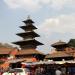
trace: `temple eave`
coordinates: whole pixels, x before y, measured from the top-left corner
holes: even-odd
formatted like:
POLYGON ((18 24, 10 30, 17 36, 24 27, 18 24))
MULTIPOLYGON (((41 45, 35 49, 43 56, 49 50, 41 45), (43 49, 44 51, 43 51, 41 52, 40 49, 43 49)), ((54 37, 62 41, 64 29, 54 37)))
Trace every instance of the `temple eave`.
POLYGON ((51 45, 51 46, 56 48, 61 47, 68 47, 68 45, 67 44, 64 44, 60 45, 51 45))
POLYGON ((22 37, 31 36, 35 37, 39 37, 41 36, 34 32, 28 32, 24 33, 21 33, 15 34, 22 37))
POLYGON ((36 27, 32 25, 27 25, 29 26, 21 26, 19 27, 25 30, 26 29, 38 29, 36 27))
POLYGON ((26 45, 30 44, 37 45, 43 45, 43 44, 37 41, 29 40, 31 41, 23 41, 13 42, 13 44, 20 45, 26 45))
POLYGON ((33 23, 35 22, 30 19, 28 19, 24 21, 21 22, 28 23, 33 23))

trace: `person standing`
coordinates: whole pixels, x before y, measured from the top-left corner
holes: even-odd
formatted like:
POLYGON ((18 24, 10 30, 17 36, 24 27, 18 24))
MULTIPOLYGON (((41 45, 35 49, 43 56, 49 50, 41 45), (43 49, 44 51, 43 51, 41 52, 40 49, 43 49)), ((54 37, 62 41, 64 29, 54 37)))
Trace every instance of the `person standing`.
POLYGON ((55 75, 62 75, 62 73, 59 67, 57 70, 56 68, 55 75))
POLYGON ((41 73, 41 68, 39 66, 35 71, 35 75, 40 75, 41 73))
POLYGON ((64 67, 61 68, 62 75, 66 75, 66 68, 64 67))

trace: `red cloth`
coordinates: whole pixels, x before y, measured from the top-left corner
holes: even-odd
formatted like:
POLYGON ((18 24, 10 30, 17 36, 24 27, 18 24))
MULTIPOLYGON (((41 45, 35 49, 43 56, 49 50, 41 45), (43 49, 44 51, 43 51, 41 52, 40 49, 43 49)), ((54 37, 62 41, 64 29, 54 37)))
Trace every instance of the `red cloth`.
POLYGON ((37 60, 34 56, 32 59, 32 62, 36 62, 37 60))

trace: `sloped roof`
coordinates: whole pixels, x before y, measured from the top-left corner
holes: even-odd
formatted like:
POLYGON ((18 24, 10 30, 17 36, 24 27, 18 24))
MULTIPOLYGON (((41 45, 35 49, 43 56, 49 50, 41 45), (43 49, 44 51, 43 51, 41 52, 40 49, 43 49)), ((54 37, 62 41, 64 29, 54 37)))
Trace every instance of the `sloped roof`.
POLYGON ((31 20, 33 19, 28 19, 22 22, 27 23, 33 23, 35 22, 31 20))
POLYGON ((29 49, 25 50, 27 49, 23 50, 19 50, 18 52, 18 49, 12 48, 7 48, 1 47, 0 50, 0 54, 12 54, 17 55, 21 55, 34 54, 38 54, 45 55, 43 53, 37 50, 33 49, 29 49))
POLYGON ((11 54, 14 49, 15 51, 15 48, 11 48, 1 47, 0 50, 0 54, 11 54))
POLYGON ((19 50, 17 54, 15 55, 22 55, 33 54, 40 54, 45 55, 43 53, 38 51, 39 50, 31 49, 26 49, 28 50, 24 49, 26 50, 19 50))
POLYGON ((50 58, 63 57, 71 57, 72 55, 66 53, 66 51, 59 51, 55 52, 51 54, 46 55, 45 59, 46 58, 50 58))
POLYGON ((60 45, 64 45, 67 44, 67 43, 60 40, 59 41, 51 45, 52 46, 60 45))
POLYGON ((39 37, 41 35, 39 35, 33 31, 31 32, 27 32, 19 33, 15 34, 22 37, 32 36, 35 37, 39 37))
POLYGON ((15 63, 25 61, 25 59, 23 58, 19 59, 15 59, 9 60, 7 62, 11 63, 15 63))
POLYGON ((11 48, 7 48, 4 47, 0 48, 0 54, 9 54, 10 53, 12 49, 11 48))
POLYGON ((25 39, 27 40, 16 41, 18 42, 13 42, 13 44, 20 45, 27 45, 31 44, 36 45, 44 45, 38 41, 34 39, 25 39))
POLYGON ((33 25, 29 25, 25 26, 21 26, 19 27, 25 30, 26 29, 38 29, 33 25))

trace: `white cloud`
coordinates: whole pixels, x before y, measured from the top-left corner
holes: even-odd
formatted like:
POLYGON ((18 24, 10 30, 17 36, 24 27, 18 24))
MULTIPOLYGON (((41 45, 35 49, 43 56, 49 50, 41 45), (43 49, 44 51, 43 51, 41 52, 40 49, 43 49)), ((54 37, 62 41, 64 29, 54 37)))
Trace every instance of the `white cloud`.
POLYGON ((63 42, 68 42, 70 39, 75 38, 75 14, 70 14, 72 15, 62 15, 55 17, 51 17, 47 19, 46 18, 44 22, 43 20, 43 24, 42 22, 38 27, 39 29, 37 31, 41 36, 41 38, 39 40, 43 42, 45 45, 43 46, 42 47, 43 50, 47 50, 45 51, 46 53, 49 52, 51 50, 50 47, 51 49, 50 45, 60 40, 65 41, 63 42))
POLYGON ((55 9, 56 7, 56 9, 60 9, 63 8, 63 7, 66 2, 66 0, 65 1, 63 0, 52 0, 51 3, 51 7, 55 9))
POLYGON ((23 8, 28 11, 31 10, 29 11, 33 10, 31 11, 36 10, 41 7, 40 6, 37 2, 38 1, 30 0, 4 0, 4 1, 9 7, 14 9, 19 8, 23 8))
POLYGON ((28 12, 29 10, 31 11, 31 10, 38 10, 39 8, 42 8, 45 4, 46 6, 50 6, 52 8, 56 10, 64 8, 65 6, 73 8, 75 7, 75 0, 4 0, 4 1, 10 8, 23 8, 26 9, 28 12), (30 10, 30 9, 32 9, 30 10))
POLYGON ((47 32, 48 34, 52 32, 63 33, 68 33, 66 32, 74 33, 75 29, 75 15, 74 14, 72 15, 62 15, 55 17, 46 19, 43 23, 39 25, 40 30, 43 32, 47 32))
POLYGON ((49 4, 50 2, 50 0, 38 0, 38 3, 45 4, 49 4))
POLYGON ((58 9, 64 9, 66 7, 71 8, 69 7, 74 8, 75 8, 75 0, 51 0, 51 5, 50 6, 55 9, 57 10, 58 9))

